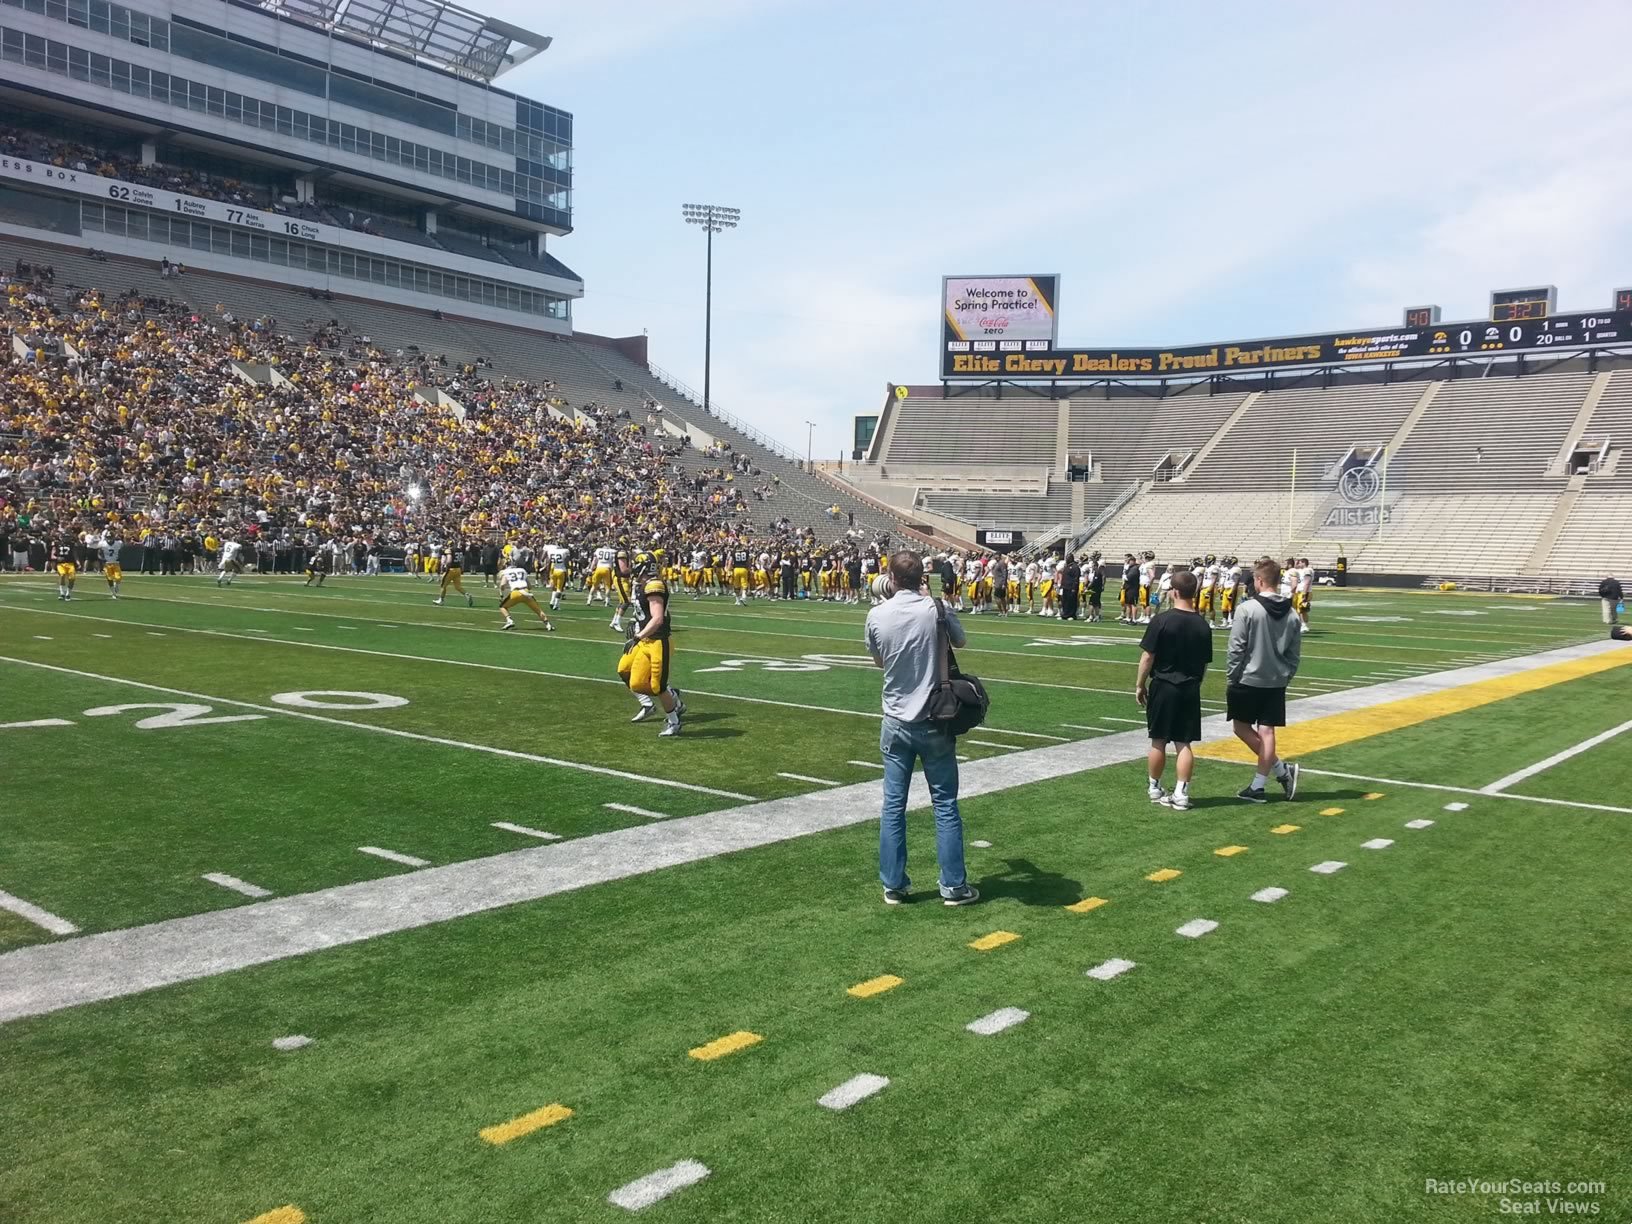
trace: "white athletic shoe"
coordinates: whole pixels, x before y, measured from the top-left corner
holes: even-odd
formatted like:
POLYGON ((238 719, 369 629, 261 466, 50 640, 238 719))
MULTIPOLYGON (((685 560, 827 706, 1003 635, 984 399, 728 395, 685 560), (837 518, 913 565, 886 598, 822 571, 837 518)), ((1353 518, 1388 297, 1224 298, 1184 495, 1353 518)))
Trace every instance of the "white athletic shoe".
POLYGON ((1171 797, 1169 793, 1165 788, 1159 787, 1147 788, 1147 797, 1150 802, 1160 804, 1166 804, 1170 801, 1171 797))
POLYGON ((433 605, 438 606, 443 606, 444 600, 440 597, 433 600, 433 605))
POLYGON ((681 725, 679 721, 668 721, 658 735, 661 737, 675 737, 679 735, 681 731, 681 725))
POLYGON ((639 723, 647 720, 653 715, 655 707, 651 706, 642 705, 637 712, 630 720, 631 723, 639 723))
POLYGON ((501 627, 501 630, 512 630, 516 627, 513 619, 507 619, 501 627))

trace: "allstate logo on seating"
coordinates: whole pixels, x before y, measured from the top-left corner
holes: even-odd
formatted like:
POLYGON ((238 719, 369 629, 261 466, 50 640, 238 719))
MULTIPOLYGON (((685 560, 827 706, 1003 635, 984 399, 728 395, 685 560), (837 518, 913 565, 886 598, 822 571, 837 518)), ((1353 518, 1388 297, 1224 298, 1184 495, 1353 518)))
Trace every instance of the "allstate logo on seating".
POLYGON ((1350 468, 1342 473, 1339 484, 1339 492, 1344 501, 1354 505, 1373 504, 1378 498, 1381 488, 1380 477, 1374 468, 1367 466, 1350 468))

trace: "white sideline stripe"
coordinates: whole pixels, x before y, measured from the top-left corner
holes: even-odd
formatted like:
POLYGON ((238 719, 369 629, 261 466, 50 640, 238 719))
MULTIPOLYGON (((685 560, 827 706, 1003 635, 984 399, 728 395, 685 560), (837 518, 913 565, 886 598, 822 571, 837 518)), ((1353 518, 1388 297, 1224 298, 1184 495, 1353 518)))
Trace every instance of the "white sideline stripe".
POLYGON ((1139 726, 1146 726, 1146 720, 1140 719, 1134 719, 1116 716, 1102 716, 1103 720, 1139 726))
POLYGON ((842 1111, 879 1092, 891 1083, 887 1077, 862 1072, 834 1088, 819 1098, 817 1102, 822 1107, 835 1111, 842 1111))
POLYGON ((1314 873, 1330 875, 1344 868, 1347 864, 1341 861, 1327 860, 1312 866, 1309 870, 1314 873))
POLYGON ((839 782, 832 780, 789 772, 778 772, 776 776, 790 780, 831 787, 840 786, 839 782))
MULTIPOLYGON (((473 661, 343 646, 330 643, 259 636, 271 631, 258 629, 235 631, 166 625, 168 631, 259 643, 339 652, 589 683, 623 685, 621 680, 610 677, 583 675, 473 661)), ((688 686, 685 693, 693 696, 879 720, 883 717, 881 712, 846 709, 692 688, 688 686)), ((61 616, 76 619, 95 619, 87 614, 0 605, 0 611, 12 611, 30 615, 61 616)), ((1064 743, 1069 742, 1067 737, 987 726, 987 732, 1064 743)), ((161 599, 151 601, 210 607, 221 606, 207 602, 161 599)), ((485 630, 461 630, 459 626, 415 624, 415 627, 475 632, 489 632, 485 630)), ((279 614, 279 609, 249 609, 279 614)), ((747 800, 753 797, 732 794, 727 796, 747 800)), ((1101 690, 1120 694, 1121 690, 1101 690)), ((594 640, 573 638, 576 642, 594 640)), ((380 628, 397 628, 390 624, 380 628)))
POLYGON ((1175 929, 1175 934, 1186 938, 1197 939, 1217 929, 1218 925, 1217 921, 1201 918, 1196 918, 1175 929))
POLYGON ((429 861, 418 857, 371 846, 358 847, 358 852, 411 867, 426 867, 430 865, 429 861))
POLYGON ((1008 750, 1018 750, 1019 746, 1011 744, 1001 743, 993 741, 970 739, 966 738, 963 742, 970 745, 1008 750))
POLYGON ((1629 720, 1578 743, 1541 761, 1514 772, 1482 788, 1482 793, 1497 794, 1520 782, 1532 777, 1614 738, 1632 728, 1632 720, 1629 720))
POLYGON ((665 820, 670 818, 670 814, 656 811, 636 806, 613 802, 602 804, 605 809, 641 816, 651 819, 665 820))
POLYGON ((845 763, 853 766, 865 768, 879 769, 881 770, 885 768, 882 763, 851 759, 845 763))
POLYGON ((753 796, 694 784, 636 774, 610 768, 517 751, 295 710, 280 706, 269 706, 205 694, 0 655, 0 663, 9 663, 153 691, 194 698, 202 701, 294 717, 416 741, 486 753, 512 759, 523 760, 654 785, 752 802, 753 796))
POLYGON ((1415 819, 1404 823, 1404 827, 1411 829, 1422 829, 1430 827, 1434 825, 1435 821, 1428 819, 1415 819))
POLYGON ((1270 886, 1251 894, 1250 899, 1256 902, 1267 903, 1274 903, 1289 895, 1289 890, 1276 886, 1270 886))
POLYGON ((607 1197, 610 1203, 630 1211, 640 1211, 678 1191, 703 1180, 710 1175, 710 1169, 696 1160, 683 1160, 670 1167, 656 1171, 612 1191, 607 1197))
POLYGON ((204 873, 201 878, 209 882, 251 898, 265 898, 273 895, 272 891, 249 883, 236 877, 223 873, 204 873))
POLYGON ((313 1039, 304 1035, 290 1035, 274 1039, 272 1043, 273 1047, 280 1051, 287 1052, 302 1048, 313 1043, 313 1039))
POLYGON ((518 824, 500 821, 491 823, 493 827, 506 831, 547 841, 562 840, 559 835, 518 824))
POLYGON ((97 638, 110 639, 112 638, 112 634, 98 633, 93 633, 92 636, 97 638))
POLYGON ((0 723, 0 730, 7 729, 17 729, 43 727, 70 726, 74 724, 70 720, 55 718, 41 719, 7 723, 0 723))
MULTIPOLYGON (((1598 811, 1632 814, 1632 808, 1501 792, 1488 792, 1472 788, 1355 774, 1304 766, 1304 772, 1315 775, 1345 778, 1345 779, 1444 792, 1598 811)), ((1466 810, 1468 804, 1446 804, 1445 810, 1456 811, 1466 810)))
POLYGON ((76 933, 79 929, 76 925, 33 904, 6 892, 0 890, 0 910, 5 910, 55 935, 68 935, 76 933))
MULTIPOLYGON (((872 781, 623 829, 266 901, 0 953, 0 1023, 213 976, 732 853, 878 820, 878 782, 872 781)), ((1141 732, 1127 732, 987 758, 960 771, 960 797, 969 798, 1145 758, 1149 743, 1141 732)), ((1621 644, 1603 640, 1434 676, 1430 687, 1449 688, 1622 648, 1621 644)), ((1357 710, 1407 694, 1403 689, 1383 686, 1288 704, 1291 723, 1357 710)), ((1223 718, 1205 720, 1205 733, 1221 737, 1229 732, 1223 718)), ((911 811, 928 809, 926 792, 908 798, 911 811)))
POLYGON ((1388 848, 1395 844, 1393 839, 1381 838, 1373 838, 1361 844, 1361 848, 1373 850, 1379 850, 1388 848))
POLYGON ((1005 1007, 992 1012, 973 1021, 965 1026, 967 1031, 984 1036, 991 1036, 1018 1025, 1029 1019, 1030 1013, 1022 1009, 1014 1007, 1005 1007))
POLYGON ((1114 734, 1109 728, 1076 724, 1060 724, 1062 728, 1091 732, 1098 734, 1114 734))
POLYGON ((974 840, 969 843, 974 848, 982 849, 991 848, 992 844, 989 840, 974 840))
POLYGON ((50 636, 35 634, 37 635, 33 635, 35 640, 41 640, 50 641, 55 639, 50 636))
POLYGON ((1112 958, 1086 971, 1086 975, 1097 980, 1106 981, 1116 977, 1136 967, 1136 962, 1121 958, 1112 958))

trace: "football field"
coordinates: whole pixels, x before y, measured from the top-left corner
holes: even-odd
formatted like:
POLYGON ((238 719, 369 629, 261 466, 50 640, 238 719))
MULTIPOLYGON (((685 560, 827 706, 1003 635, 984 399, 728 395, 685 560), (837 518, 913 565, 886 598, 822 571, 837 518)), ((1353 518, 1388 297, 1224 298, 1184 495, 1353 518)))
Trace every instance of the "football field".
MULTIPOLYGON (((1632 650, 1605 642, 1595 602, 1433 592, 1318 591, 1284 744, 1306 767, 1298 798, 1255 807, 1233 798, 1251 772, 1218 720, 1185 813, 1146 802, 1135 628, 970 616, 962 662, 992 693, 989 722, 960 741, 969 875, 985 899, 967 910, 938 904, 928 811, 910 818, 913 901, 886 909, 877 886, 879 679, 860 641, 865 607, 677 599, 674 678, 689 705, 682 736, 660 740, 613 673, 623 638, 572 593, 549 635, 525 618, 503 633, 492 591, 435 608, 430 586, 404 578, 334 578, 320 591, 283 576, 130 578, 118 603, 89 575, 65 604, 48 576, 0 577, 0 750, 7 767, 0 844, 0 1208, 2 1221, 474 1221, 623 1219, 633 1207, 672 1221, 1470 1220, 1530 1211, 1632 1219, 1632 975, 1625 880, 1632 798, 1627 697, 1632 650)), ((1221 667, 1204 688, 1209 713, 1222 714, 1221 667)))

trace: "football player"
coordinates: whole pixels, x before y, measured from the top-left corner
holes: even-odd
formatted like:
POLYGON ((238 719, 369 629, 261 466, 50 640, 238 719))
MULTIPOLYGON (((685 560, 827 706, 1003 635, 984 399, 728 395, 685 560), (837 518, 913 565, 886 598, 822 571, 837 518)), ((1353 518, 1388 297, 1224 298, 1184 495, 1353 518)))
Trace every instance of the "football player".
POLYGON ((53 538, 50 547, 50 560, 58 577, 59 600, 71 600, 73 590, 77 577, 77 566, 74 560, 74 541, 71 535, 59 532, 53 538))
POLYGON ((668 586, 657 573, 654 561, 649 553, 641 551, 632 560, 622 553, 618 557, 619 577, 634 592, 634 612, 618 671, 641 706, 631 721, 643 722, 653 714, 655 701, 660 704, 666 716, 661 737, 679 736, 685 706, 678 691, 669 681, 672 652, 668 586))
POLYGON ((558 544, 549 544, 542 549, 548 563, 550 591, 550 607, 551 611, 560 609, 562 596, 568 582, 570 555, 566 548, 558 544))
POLYGON ((440 577, 439 594, 433 601, 433 605, 442 606, 450 589, 466 598, 468 607, 474 607, 474 597, 463 587, 463 548, 456 538, 443 545, 440 558, 440 577))
POLYGON ((103 562, 104 576, 109 588, 111 598, 117 601, 122 580, 122 569, 120 562, 122 544, 116 532, 110 529, 100 538, 99 551, 103 562))
POLYGON ((243 572, 243 562, 242 558, 243 546, 241 542, 228 536, 224 536, 220 551, 220 558, 216 580, 218 587, 226 584, 230 586, 235 577, 243 572))
POLYGON ((610 605, 612 587, 613 571, 617 555, 617 548, 603 545, 595 549, 585 605, 589 607, 598 592, 600 593, 604 604, 610 605))
POLYGON ((546 631, 553 631, 554 627, 549 618, 530 590, 530 579, 526 569, 518 566, 506 566, 499 574, 501 598, 500 605, 502 619, 501 630, 511 630, 516 627, 509 610, 516 605, 524 605, 536 615, 546 631))

